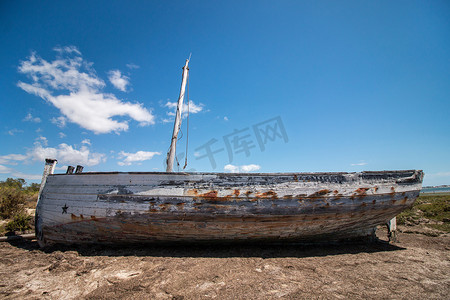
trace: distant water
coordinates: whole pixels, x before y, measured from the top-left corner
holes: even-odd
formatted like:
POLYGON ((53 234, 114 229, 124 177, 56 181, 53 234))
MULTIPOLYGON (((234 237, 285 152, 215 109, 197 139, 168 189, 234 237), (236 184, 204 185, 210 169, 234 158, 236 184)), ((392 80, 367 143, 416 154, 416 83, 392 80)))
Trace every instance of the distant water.
POLYGON ((423 188, 420 193, 427 194, 432 193, 430 194, 437 193, 450 193, 450 187, 435 187, 431 188, 423 188))

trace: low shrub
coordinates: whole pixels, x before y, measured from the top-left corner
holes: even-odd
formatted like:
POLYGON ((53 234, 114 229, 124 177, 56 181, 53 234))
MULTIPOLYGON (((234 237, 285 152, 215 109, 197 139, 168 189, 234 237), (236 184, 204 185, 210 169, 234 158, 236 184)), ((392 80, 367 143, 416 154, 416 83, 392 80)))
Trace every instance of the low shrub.
POLYGON ((31 229, 32 229, 32 225, 33 219, 32 217, 24 213, 20 213, 20 214, 15 215, 11 221, 6 224, 5 229, 8 231, 13 231, 11 232, 20 231, 25 231, 31 229))

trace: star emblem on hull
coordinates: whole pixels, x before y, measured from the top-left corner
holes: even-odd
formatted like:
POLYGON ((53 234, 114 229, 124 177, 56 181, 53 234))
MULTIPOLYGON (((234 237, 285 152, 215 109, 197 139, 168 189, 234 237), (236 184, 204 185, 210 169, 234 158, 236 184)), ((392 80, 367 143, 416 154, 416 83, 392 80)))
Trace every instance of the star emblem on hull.
POLYGON ((68 205, 67 207, 66 203, 62 208, 62 214, 67 214, 68 205))

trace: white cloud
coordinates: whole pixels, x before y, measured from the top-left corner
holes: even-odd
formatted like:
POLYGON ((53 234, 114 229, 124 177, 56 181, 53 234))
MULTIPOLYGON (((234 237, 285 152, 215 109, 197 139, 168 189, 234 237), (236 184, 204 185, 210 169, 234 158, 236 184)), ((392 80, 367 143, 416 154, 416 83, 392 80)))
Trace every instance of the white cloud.
MULTIPOLYGON (((195 114, 200 112, 204 109, 204 105, 202 103, 198 104, 195 104, 191 99, 189 102, 189 109, 185 102, 183 105, 182 114, 182 118, 186 118, 187 116, 188 108, 190 114, 195 114)), ((171 102, 169 101, 163 106, 169 109, 171 111, 166 112, 167 117, 168 116, 172 118, 167 118, 163 119, 163 123, 173 122, 174 118, 176 114, 177 106, 177 102, 171 102)))
POLYGON ((55 98, 55 104, 68 119, 73 122, 78 124, 84 128, 92 131, 97 134, 102 133, 108 133, 112 131, 119 133, 121 131, 127 131, 129 127, 127 121, 118 121, 111 118, 115 116, 123 116, 127 115, 139 122, 141 126, 149 125, 154 123, 154 116, 139 104, 123 103, 112 95, 96 93, 96 95, 86 91, 69 96, 61 95, 55 98))
POLYGON ((108 72, 108 77, 109 81, 113 84, 113 86, 123 92, 125 92, 127 91, 127 87, 130 83, 129 81, 129 77, 126 76, 122 74, 121 73, 119 70, 112 70, 108 72))
POLYGON ((59 137, 62 138, 66 137, 66 134, 62 132, 59 132, 59 137))
POLYGON ((141 162, 143 161, 152 159, 155 155, 159 155, 162 153, 158 152, 138 151, 135 153, 129 153, 122 151, 119 154, 119 158, 124 160, 120 162, 118 162, 118 165, 123 166, 128 165, 126 166, 133 164, 131 163, 141 162))
POLYGON ((224 166, 224 171, 230 172, 233 173, 239 173, 239 166, 235 166, 230 164, 228 164, 224 166))
POLYGON ((34 148, 26 154, 29 158, 35 161, 43 161, 47 158, 53 158, 57 159, 59 163, 63 164, 72 165, 76 165, 93 166, 106 161, 106 157, 104 154, 91 152, 89 148, 85 146, 83 146, 77 149, 70 145, 64 144, 66 143, 59 144, 57 148, 46 147, 39 143, 36 143, 34 148))
POLYGON ((14 129, 9 130, 8 133, 9 135, 13 136, 18 133, 22 133, 25 131, 17 129, 14 128, 14 129))
POLYGON ((64 128, 66 125, 66 118, 62 116, 61 116, 57 118, 52 118, 50 121, 54 124, 61 128, 64 128))
POLYGON ((41 121, 42 120, 38 117, 33 117, 31 113, 28 113, 26 117, 22 120, 25 121, 27 121, 36 123, 40 123, 41 121))
POLYGON ((8 155, 0 156, 0 164, 4 164, 13 165, 17 164, 17 161, 23 161, 27 159, 27 157, 26 155, 18 154, 10 154, 8 155))
POLYGON ((174 119, 167 118, 163 118, 162 121, 164 123, 170 123, 174 122, 174 119))
POLYGON ((48 145, 48 141, 46 137, 40 136, 39 137, 35 139, 37 144, 42 144, 46 146, 48 145))
POLYGON ((88 147, 84 146, 78 149, 64 143, 55 148, 47 147, 48 142, 46 138, 41 136, 42 137, 37 138, 33 148, 28 151, 26 155, 18 154, 12 154, 0 156, 0 164, 16 165, 19 162, 24 162, 28 160, 43 161, 47 158, 56 158, 60 163, 73 164, 83 164, 89 166, 93 166, 105 161, 106 157, 104 154, 91 152, 88 147))
POLYGON ((1 165, 0 166, 0 174, 3 174, 10 173, 12 169, 8 167, 1 165))
POLYGON ((227 116, 225 116, 224 119, 224 121, 228 121, 229 120, 227 116))
POLYGON ((18 69, 20 73, 27 74, 33 83, 26 83, 19 81, 17 85, 28 93, 41 97, 52 104, 61 111, 62 116, 51 121, 62 126, 68 121, 75 123, 84 128, 97 134, 126 131, 129 127, 127 120, 116 120, 112 118, 119 116, 127 116, 143 126, 155 123, 153 114, 139 103, 124 102, 118 99, 112 94, 102 93, 101 90, 105 85, 104 81, 96 76, 91 63, 85 61, 76 47, 71 46, 54 48, 62 55, 49 63, 34 53, 26 60, 21 62, 18 69), (67 56, 72 53, 72 57, 67 56))
POLYGON ((11 168, 0 165, 0 174, 9 174, 13 177, 20 178, 28 180, 38 180, 42 178, 42 175, 34 174, 26 174, 11 168))
POLYGON ((53 50, 62 54, 63 53, 70 53, 68 54, 74 53, 76 54, 81 55, 81 53, 78 49, 77 47, 73 46, 66 46, 64 47, 57 47, 53 48, 53 50))
POLYGON ((241 172, 250 172, 259 170, 261 167, 259 165, 253 164, 249 164, 251 165, 244 165, 239 168, 243 171, 241 172))
POLYGON ((80 143, 84 144, 91 145, 91 143, 89 139, 85 139, 80 143))
POLYGON ((238 166, 228 164, 224 166, 224 171, 230 172, 233 173, 239 173, 243 172, 246 173, 259 170, 261 167, 258 165, 254 164, 238 166))
POLYGON ((67 165, 62 165, 61 166, 57 166, 56 165, 55 170, 63 171, 62 170, 66 171, 68 167, 67 165))
POLYGON ((362 161, 358 163, 352 163, 351 166, 364 166, 368 164, 369 163, 367 163, 363 161, 362 161))
POLYGON ((47 158, 53 158, 57 159, 59 164, 63 165, 63 167, 58 167, 59 170, 67 168, 66 165, 74 165, 93 166, 106 161, 106 154, 92 152, 88 147, 83 145, 79 148, 68 145, 64 143, 60 144, 56 147, 47 147, 48 142, 46 138, 41 136, 42 137, 37 138, 33 148, 28 151, 26 155, 20 154, 12 154, 0 156, 0 173, 5 174, 11 174, 11 176, 27 179, 37 180, 41 179, 41 175, 26 174, 4 165, 16 165, 19 163, 25 164, 31 161, 37 161, 42 162, 47 158))
POLYGON ((126 66, 130 69, 137 69, 141 67, 135 64, 131 63, 130 64, 126 64, 126 66))

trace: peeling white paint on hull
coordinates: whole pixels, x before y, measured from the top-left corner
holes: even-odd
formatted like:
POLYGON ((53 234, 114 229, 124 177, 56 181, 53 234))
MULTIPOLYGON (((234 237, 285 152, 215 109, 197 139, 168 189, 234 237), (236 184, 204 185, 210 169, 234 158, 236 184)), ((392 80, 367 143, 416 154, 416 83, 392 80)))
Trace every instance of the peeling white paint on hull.
POLYGON ((383 224, 414 203, 420 192, 423 176, 422 171, 409 170, 405 171, 393 171, 350 173, 289 173, 267 174, 191 173, 86 173, 69 175, 63 174, 49 175, 39 197, 36 213, 36 234, 41 244, 54 243, 141 243, 145 242, 254 241, 274 242, 291 241, 303 242, 340 240, 371 235, 377 225, 383 224))

